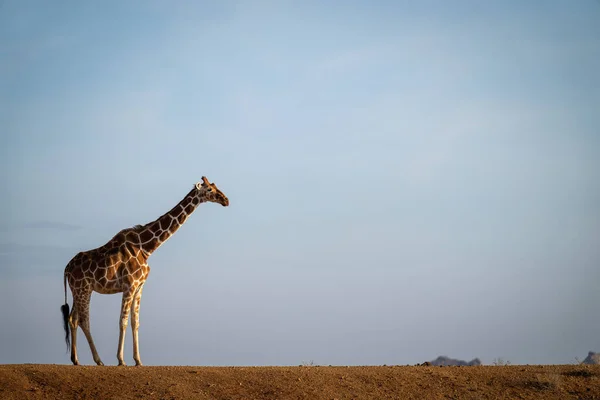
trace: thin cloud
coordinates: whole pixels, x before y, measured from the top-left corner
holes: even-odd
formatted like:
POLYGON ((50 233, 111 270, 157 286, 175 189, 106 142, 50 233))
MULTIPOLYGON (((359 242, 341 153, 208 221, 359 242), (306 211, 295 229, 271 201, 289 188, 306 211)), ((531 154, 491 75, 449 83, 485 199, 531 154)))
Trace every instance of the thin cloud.
POLYGON ((51 221, 35 221, 35 222, 24 224, 24 227, 30 229, 44 229, 66 231, 73 231, 82 229, 82 226, 76 225, 61 222, 51 221))
POLYGON ((40 220, 27 223, 9 223, 5 222, 0 224, 0 232, 4 232, 15 233, 19 231, 28 230, 38 230, 71 232, 76 231, 83 229, 83 227, 78 225, 70 224, 56 221, 40 220))

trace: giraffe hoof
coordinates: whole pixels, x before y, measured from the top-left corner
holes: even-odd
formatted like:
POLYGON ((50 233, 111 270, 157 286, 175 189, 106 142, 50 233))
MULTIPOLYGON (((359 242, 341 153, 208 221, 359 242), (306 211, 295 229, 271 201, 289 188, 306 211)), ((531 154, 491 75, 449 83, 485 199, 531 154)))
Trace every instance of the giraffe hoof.
POLYGON ((98 361, 97 364, 99 366, 104 366, 104 363, 102 361, 98 361))
POLYGON ((127 366, 124 362, 120 362, 119 361, 118 366, 121 366, 126 367, 127 366))
POLYGON ((144 365, 140 362, 136 362, 135 366, 138 367, 142 366, 144 365))

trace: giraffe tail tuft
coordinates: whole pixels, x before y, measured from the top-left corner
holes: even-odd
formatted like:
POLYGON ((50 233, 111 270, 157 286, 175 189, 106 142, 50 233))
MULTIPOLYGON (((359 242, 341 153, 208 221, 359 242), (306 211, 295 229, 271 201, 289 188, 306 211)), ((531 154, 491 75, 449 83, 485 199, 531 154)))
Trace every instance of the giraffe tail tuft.
POLYGON ((68 350, 70 345, 69 328, 69 318, 70 312, 68 303, 65 303, 65 304, 61 306, 61 311, 63 316, 63 320, 65 333, 65 339, 67 346, 67 352, 68 350))
POLYGON ((63 276, 64 291, 65 297, 65 304, 61 306, 61 310, 62 314, 65 333, 65 339, 67 347, 67 352, 70 346, 69 327, 69 320, 70 312, 68 303, 67 298, 67 270, 65 267, 65 272, 63 276))

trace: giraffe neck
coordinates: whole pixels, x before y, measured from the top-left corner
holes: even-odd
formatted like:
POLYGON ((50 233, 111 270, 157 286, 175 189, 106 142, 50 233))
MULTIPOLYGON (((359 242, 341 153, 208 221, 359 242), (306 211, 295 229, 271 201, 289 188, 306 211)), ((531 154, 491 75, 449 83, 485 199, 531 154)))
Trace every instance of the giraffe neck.
POLYGON ((156 220, 143 226, 139 232, 140 242, 140 247, 146 252, 148 256, 157 249, 176 232, 187 219, 200 203, 207 201, 198 195, 198 190, 194 188, 174 207, 156 220))

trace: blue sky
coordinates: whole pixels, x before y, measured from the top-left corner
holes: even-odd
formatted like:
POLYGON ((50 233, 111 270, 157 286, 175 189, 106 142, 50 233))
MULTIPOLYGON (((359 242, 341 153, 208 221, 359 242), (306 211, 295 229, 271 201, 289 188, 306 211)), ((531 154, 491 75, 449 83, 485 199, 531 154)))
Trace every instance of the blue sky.
MULTIPOLYGON (((63 268, 76 253, 102 245, 121 229, 155 219, 179 201, 204 174, 230 197, 230 208, 203 204, 176 235, 150 258, 151 271, 141 305, 140 350, 145 365, 295 365, 311 360, 319 364, 415 364, 442 355, 491 363, 498 356, 516 363, 567 363, 599 349, 600 262, 600 4, 595 1, 498 2, 458 1, 387 2, 345 1, 160 2, 47 3, 8 0, 0 4, 0 91, 2 210, 0 229, 0 363, 67 363, 60 317, 63 268)), ((91 331, 105 364, 116 364, 120 295, 92 297, 91 331)), ((86 341, 79 340, 80 362, 93 363, 86 341)), ((125 356, 131 361, 131 331, 127 331, 125 356)))

